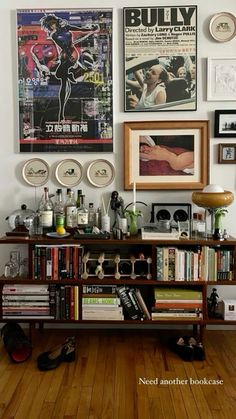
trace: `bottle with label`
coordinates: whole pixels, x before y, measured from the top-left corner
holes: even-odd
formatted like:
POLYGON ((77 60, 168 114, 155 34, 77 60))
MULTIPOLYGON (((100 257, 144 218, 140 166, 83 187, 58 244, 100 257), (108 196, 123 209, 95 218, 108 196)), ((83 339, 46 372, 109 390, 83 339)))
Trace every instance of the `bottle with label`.
POLYGON ((96 225, 96 213, 94 208, 94 204, 93 203, 89 203, 88 216, 88 226, 92 228, 96 225))
POLYGON ((68 197, 65 206, 66 227, 67 228, 75 228, 77 225, 77 212, 76 201, 74 197, 74 191, 70 190, 68 192, 68 197))
POLYGON ((43 229, 43 233, 51 232, 53 228, 53 203, 50 197, 49 196, 49 191, 47 187, 44 187, 44 193, 41 200, 39 204, 39 208, 40 222, 43 229))
POLYGON ((56 194, 56 200, 54 206, 54 224, 55 228, 60 227, 64 227, 65 221, 65 210, 62 198, 62 189, 57 189, 56 194))
POLYGON ((81 195, 80 197, 81 203, 80 207, 77 210, 77 222, 78 228, 84 228, 88 227, 88 210, 85 205, 85 195, 81 195))
POLYGON ((78 189, 80 190, 77 190, 77 197, 76 204, 77 208, 79 208, 81 204, 81 200, 82 190, 78 189))

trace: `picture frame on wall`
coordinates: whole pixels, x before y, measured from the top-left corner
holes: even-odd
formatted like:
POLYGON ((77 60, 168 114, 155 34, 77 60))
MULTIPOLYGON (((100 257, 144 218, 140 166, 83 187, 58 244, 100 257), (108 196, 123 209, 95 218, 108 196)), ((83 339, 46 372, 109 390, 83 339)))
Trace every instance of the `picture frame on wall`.
POLYGON ((18 9, 16 23, 18 44, 18 97, 19 119, 19 152, 113 152, 113 103, 112 34, 113 14, 112 9, 80 9, 18 9))
POLYGON ((236 101, 236 94, 235 96, 236 89, 236 57, 224 57, 220 58, 207 58, 207 101, 236 101))
POLYGON ((124 190, 132 189, 135 181, 137 190, 162 190, 201 190, 208 184, 209 168, 209 129, 207 120, 183 121, 146 121, 124 122, 124 160, 125 164, 124 177, 124 190))
POLYGON ((236 109, 234 110, 227 110, 223 109, 225 110, 215 110, 215 118, 214 133, 215 137, 224 138, 236 138, 236 109))
POLYGON ((196 111, 197 105, 197 6, 189 6, 163 7, 123 7, 124 58, 124 112, 180 111, 196 111))
POLYGON ((229 143, 225 144, 221 143, 223 144, 218 144, 218 163, 223 164, 235 164, 236 162, 236 143, 229 143))

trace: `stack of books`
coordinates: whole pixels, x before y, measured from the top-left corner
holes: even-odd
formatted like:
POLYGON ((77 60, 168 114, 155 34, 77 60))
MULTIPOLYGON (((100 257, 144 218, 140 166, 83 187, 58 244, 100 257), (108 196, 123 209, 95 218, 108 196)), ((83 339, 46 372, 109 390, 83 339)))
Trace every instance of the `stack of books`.
POLYGON ((117 293, 121 300, 121 304, 122 304, 129 319, 138 320, 143 319, 150 320, 151 316, 141 293, 140 289, 126 286, 119 286, 121 287, 117 287, 117 293))
POLYGON ((184 320, 188 319, 195 320, 202 318, 202 309, 203 305, 202 298, 202 292, 198 290, 194 289, 175 287, 162 287, 156 288, 155 286, 154 290, 155 304, 152 308, 152 320, 171 320, 169 319, 178 320, 184 320))
POLYGON ((82 306, 82 320, 124 320, 123 312, 123 308, 121 307, 120 300, 116 293, 116 286, 110 285, 83 285, 82 306))
POLYGON ((4 284, 2 292, 2 315, 3 319, 52 319, 55 317, 51 314, 50 307, 50 297, 49 292, 48 285, 34 285, 18 284, 14 285, 10 284, 4 284))

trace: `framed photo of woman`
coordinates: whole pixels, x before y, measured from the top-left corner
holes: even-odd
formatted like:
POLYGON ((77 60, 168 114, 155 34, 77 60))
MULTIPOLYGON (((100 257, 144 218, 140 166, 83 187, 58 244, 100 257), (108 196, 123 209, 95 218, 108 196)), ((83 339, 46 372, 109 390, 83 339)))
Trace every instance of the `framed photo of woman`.
POLYGON ((209 139, 208 124, 208 120, 198 120, 194 121, 182 121, 124 122, 124 159, 125 163, 124 188, 127 190, 132 189, 134 182, 136 183, 136 188, 141 190, 150 189, 159 189, 200 190, 204 188, 208 182, 208 155, 209 139))

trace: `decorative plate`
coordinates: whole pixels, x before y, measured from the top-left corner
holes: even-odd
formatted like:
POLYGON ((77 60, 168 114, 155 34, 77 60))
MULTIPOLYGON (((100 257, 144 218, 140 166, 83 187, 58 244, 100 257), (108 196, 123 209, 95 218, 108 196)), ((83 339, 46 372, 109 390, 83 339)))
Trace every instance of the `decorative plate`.
POLYGON ((235 37, 236 33, 236 18, 233 14, 226 12, 222 12, 213 16, 210 22, 209 28, 212 36, 216 41, 221 42, 226 42, 231 40, 235 37))
POLYGON ((53 238, 64 238, 70 236, 70 233, 67 232, 63 234, 60 234, 60 235, 56 232, 50 232, 46 233, 47 236, 53 238))
POLYGON ((40 186, 44 185, 47 181, 49 177, 49 167, 46 161, 43 160, 38 158, 27 160, 22 169, 22 174, 24 179, 29 185, 34 186, 40 186))
POLYGON ((114 180, 115 172, 114 166, 108 161, 103 159, 97 159, 92 162, 89 166, 87 170, 87 177, 91 184, 97 187, 104 187, 109 185, 114 180))
POLYGON ((82 178, 82 167, 80 163, 76 160, 72 159, 66 159, 64 160, 63 160, 58 164, 56 168, 55 173, 56 178, 61 185, 68 187, 73 187, 79 184, 82 178))

